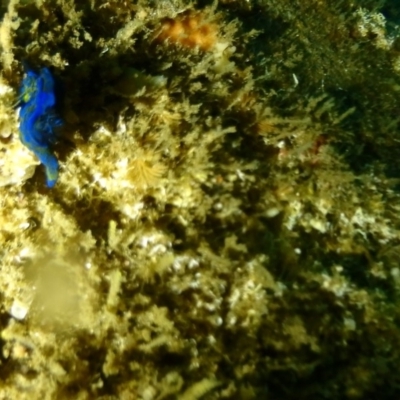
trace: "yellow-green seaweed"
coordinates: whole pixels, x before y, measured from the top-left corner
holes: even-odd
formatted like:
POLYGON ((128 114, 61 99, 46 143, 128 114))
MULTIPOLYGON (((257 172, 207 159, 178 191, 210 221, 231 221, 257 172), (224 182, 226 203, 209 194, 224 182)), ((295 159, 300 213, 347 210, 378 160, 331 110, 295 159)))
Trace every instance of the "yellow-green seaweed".
POLYGON ((261 0, 180 1, 64 0, 8 1, 5 5, 0 31, 2 72, 0 86, 0 189, 1 322, 0 399, 328 399, 395 399, 400 385, 396 371, 400 361, 399 305, 400 275, 400 205, 399 184, 399 8, 379 1, 261 0), (18 120, 14 109, 25 61, 34 68, 50 67, 64 87, 62 117, 66 121, 63 136, 54 149, 61 164, 57 186, 50 192, 45 189, 42 174, 33 172, 37 163, 18 142, 18 120))

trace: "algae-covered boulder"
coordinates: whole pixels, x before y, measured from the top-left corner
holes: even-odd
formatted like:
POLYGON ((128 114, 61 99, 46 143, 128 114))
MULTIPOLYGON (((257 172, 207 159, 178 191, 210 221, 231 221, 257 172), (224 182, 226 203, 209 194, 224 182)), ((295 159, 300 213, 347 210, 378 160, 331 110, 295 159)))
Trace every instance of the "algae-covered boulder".
MULTIPOLYGON (((0 314, 1 348, 0 371, 0 399, 140 399, 144 400, 247 399, 396 399, 400 392, 396 369, 400 361, 400 226, 399 165, 400 11, 394 2, 371 1, 263 0, 178 1, 126 0, 12 0, 2 3, 0 107, 0 314), (55 188, 47 188, 43 165, 19 140, 21 85, 27 67, 34 72, 47 67, 55 81, 57 117, 64 121, 50 150, 61 164, 55 188)), ((29 103, 34 128, 46 121, 46 109, 37 115, 34 104, 29 103)))

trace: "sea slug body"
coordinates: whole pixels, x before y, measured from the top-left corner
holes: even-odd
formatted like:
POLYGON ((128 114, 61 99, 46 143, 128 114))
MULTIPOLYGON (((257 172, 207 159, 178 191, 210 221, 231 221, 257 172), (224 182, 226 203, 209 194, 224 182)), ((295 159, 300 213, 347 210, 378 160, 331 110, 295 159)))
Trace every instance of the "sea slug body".
POLYGON ((62 125, 62 121, 57 115, 54 108, 56 102, 54 78, 48 68, 43 68, 37 73, 26 67, 26 75, 22 82, 20 92, 21 104, 20 115, 20 124, 19 129, 21 142, 38 157, 39 161, 44 165, 46 172, 46 176, 47 186, 51 188, 55 186, 58 176, 58 160, 49 147, 57 140, 56 132, 56 128, 62 125))

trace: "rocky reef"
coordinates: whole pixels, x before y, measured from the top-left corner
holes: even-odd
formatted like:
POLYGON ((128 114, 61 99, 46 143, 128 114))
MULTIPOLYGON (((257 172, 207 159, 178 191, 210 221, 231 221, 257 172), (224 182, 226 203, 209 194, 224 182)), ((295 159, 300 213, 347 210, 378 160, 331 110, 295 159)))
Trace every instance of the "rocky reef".
POLYGON ((0 101, 0 267, 0 399, 131 399, 140 400, 253 399, 279 400, 395 399, 400 392, 397 367, 400 363, 400 131, 400 9, 393 1, 363 0, 232 0, 183 2, 178 0, 83 0, 12 0, 2 3, 0 101), (55 188, 46 187, 44 168, 19 139, 18 98, 26 64, 36 71, 47 67, 57 83, 58 112, 64 123, 53 150, 61 166, 55 188))

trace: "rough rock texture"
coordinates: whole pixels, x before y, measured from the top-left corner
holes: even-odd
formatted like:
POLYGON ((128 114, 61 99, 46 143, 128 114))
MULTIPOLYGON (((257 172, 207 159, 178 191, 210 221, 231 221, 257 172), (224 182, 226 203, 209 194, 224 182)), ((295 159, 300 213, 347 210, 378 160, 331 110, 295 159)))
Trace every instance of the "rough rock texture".
POLYGON ((2 66, 0 88, 0 331, 0 399, 95 399, 190 400, 201 399, 395 399, 400 392, 398 368, 400 361, 400 224, 399 168, 400 10, 393 2, 351 0, 223 0, 219 2, 66 0, 11 1, 3 6, 0 40, 2 66), (33 68, 50 67, 59 84, 60 113, 66 122, 55 150, 62 169, 55 189, 46 189, 42 165, 19 142, 16 108, 24 61, 33 68))

